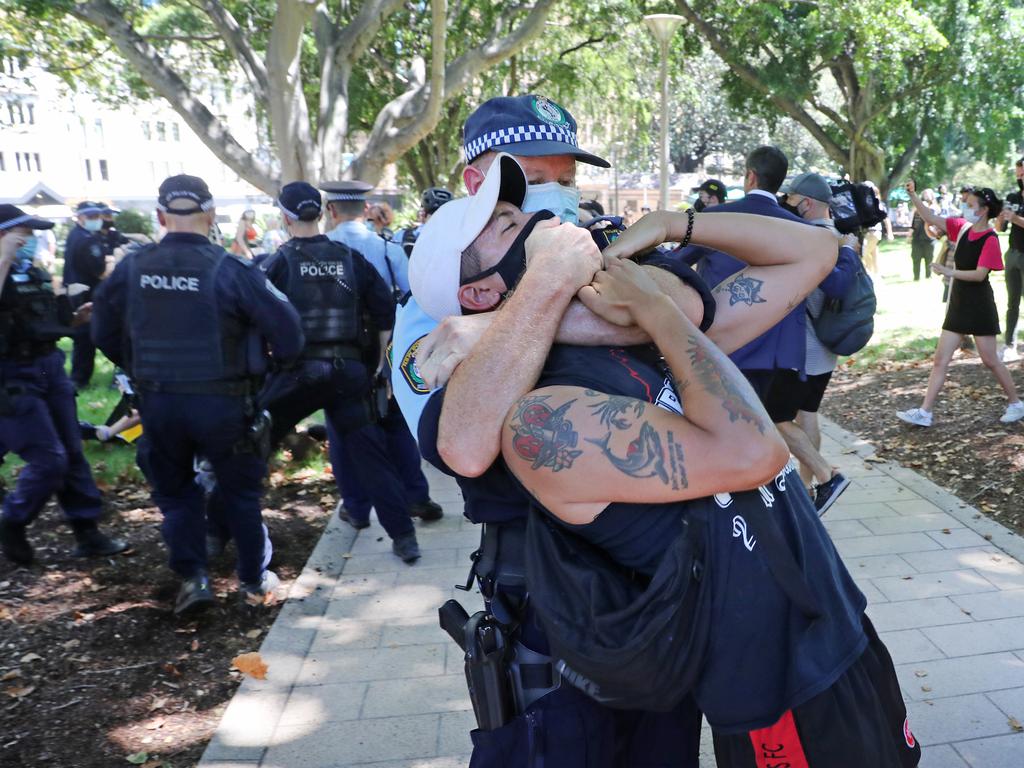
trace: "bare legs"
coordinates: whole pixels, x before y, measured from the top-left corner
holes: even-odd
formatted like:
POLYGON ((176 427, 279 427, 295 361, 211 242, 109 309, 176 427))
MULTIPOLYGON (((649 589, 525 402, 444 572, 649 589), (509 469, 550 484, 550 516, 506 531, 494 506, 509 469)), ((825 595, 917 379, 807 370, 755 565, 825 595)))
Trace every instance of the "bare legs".
MULTIPOLYGON (((938 341, 932 369, 929 378, 928 387, 921 408, 926 411, 931 411, 943 385, 951 359, 963 339, 963 335, 943 330, 938 341)), ((976 345, 983 362, 990 370, 1003 389, 1010 404, 1019 401, 1015 386, 1008 370, 996 353, 996 336, 979 336, 975 338, 976 345)))

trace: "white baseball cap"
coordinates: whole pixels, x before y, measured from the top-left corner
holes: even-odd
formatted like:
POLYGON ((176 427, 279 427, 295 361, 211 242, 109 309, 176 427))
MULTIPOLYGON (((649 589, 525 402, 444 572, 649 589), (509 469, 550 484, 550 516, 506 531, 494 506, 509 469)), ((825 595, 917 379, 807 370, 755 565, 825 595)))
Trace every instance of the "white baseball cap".
POLYGON ((412 295, 425 313, 438 322, 449 316, 462 314, 458 297, 462 253, 485 229, 499 200, 521 207, 526 196, 527 180, 524 172, 514 157, 506 153, 499 153, 476 194, 450 201, 441 206, 423 226, 410 257, 408 275, 412 295))

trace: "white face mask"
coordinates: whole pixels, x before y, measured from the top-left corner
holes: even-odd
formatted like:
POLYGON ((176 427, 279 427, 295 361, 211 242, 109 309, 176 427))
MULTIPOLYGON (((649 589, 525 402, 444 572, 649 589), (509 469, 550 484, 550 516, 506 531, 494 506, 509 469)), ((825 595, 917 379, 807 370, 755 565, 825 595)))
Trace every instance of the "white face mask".
POLYGON ((85 219, 83 225, 86 230, 93 233, 98 232, 102 227, 103 221, 100 217, 95 219, 85 219))
POLYGON ((964 211, 963 215, 966 220, 972 224, 977 222, 981 219, 981 215, 979 211, 973 208, 967 207, 964 211))
POLYGON ((532 213, 542 210, 548 210, 558 216, 562 222, 578 223, 578 206, 580 198, 579 188, 563 186, 556 182, 549 182, 542 184, 528 185, 526 197, 521 208, 524 213, 532 213))

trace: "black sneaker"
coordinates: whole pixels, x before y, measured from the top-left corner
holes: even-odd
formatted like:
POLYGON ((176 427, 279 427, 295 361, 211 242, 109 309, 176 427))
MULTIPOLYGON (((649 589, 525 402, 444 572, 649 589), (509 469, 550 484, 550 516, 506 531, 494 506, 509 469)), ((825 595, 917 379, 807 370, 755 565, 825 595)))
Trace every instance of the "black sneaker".
POLYGON ((411 504, 409 508, 409 513, 411 517, 417 517, 426 522, 436 521, 442 519, 443 515, 443 510, 441 506, 429 498, 424 502, 411 504))
POLYGON ((393 540, 392 545, 392 549, 394 553, 407 564, 411 564, 420 558, 421 554, 416 537, 415 532, 410 532, 393 540))
POLYGON ((829 508, 849 486, 850 481, 841 474, 837 472, 830 480, 817 486, 815 490, 815 496, 814 501, 819 517, 823 516, 829 508))
POLYGON ((207 534, 205 539, 206 551, 208 560, 215 560, 224 554, 228 542, 225 538, 212 534, 207 534))
POLYGON ((179 616, 198 612, 212 605, 216 602, 210 583, 209 578, 204 572, 184 580, 179 590, 174 607, 174 614, 179 616))
POLYGON ((361 530, 370 527, 370 520, 361 520, 353 518, 345 507, 343 502, 339 501, 336 510, 338 517, 343 521, 349 523, 354 529, 361 530))
POLYGON ((23 566, 28 566, 32 564, 34 557, 34 552, 26 537, 26 525, 22 523, 17 523, 4 518, 0 518, 0 549, 6 557, 16 564, 23 566))
POLYGON ((125 541, 120 539, 114 539, 101 532, 93 521, 84 521, 76 520, 71 522, 77 545, 72 551, 72 557, 97 557, 113 555, 123 552, 129 548, 129 544, 125 541))

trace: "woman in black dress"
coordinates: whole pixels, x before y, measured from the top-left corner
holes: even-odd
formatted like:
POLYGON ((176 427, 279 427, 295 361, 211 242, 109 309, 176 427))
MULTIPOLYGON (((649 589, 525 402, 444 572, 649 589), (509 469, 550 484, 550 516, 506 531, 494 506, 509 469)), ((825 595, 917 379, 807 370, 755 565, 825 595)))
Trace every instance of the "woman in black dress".
POLYGON ((946 232, 954 252, 955 267, 932 263, 932 271, 953 279, 947 311, 938 343, 925 397, 920 407, 896 413, 900 419, 911 424, 927 427, 932 425, 932 408, 942 387, 952 357, 966 335, 972 335, 982 360, 1002 387, 1008 399, 1008 406, 999 421, 1007 423, 1024 418, 1024 405, 1019 398, 1011 376, 996 351, 996 338, 1000 332, 998 314, 988 275, 990 271, 1003 269, 998 238, 990 223, 1002 211, 1002 202, 990 188, 977 188, 967 195, 968 218, 945 218, 934 213, 918 196, 912 180, 905 185, 918 214, 926 223, 946 232))

